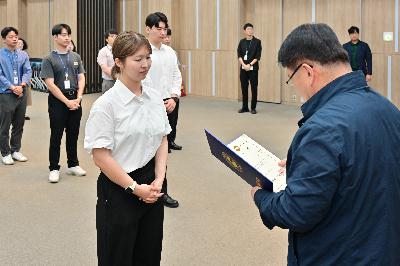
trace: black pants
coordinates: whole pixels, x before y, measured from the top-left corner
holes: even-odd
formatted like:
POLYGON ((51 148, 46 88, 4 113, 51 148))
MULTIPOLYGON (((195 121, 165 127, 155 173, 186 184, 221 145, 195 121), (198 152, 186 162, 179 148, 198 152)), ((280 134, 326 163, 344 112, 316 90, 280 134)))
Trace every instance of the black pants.
POLYGON ((242 105, 242 109, 247 110, 248 110, 248 90, 249 80, 250 82, 252 95, 251 104, 251 109, 254 110, 256 109, 257 101, 257 97, 258 77, 258 71, 246 71, 242 69, 240 71, 240 77, 242 93, 242 97, 243 101, 242 105))
POLYGON ((176 103, 176 106, 174 110, 170 113, 168 115, 169 124, 170 124, 172 130, 171 131, 169 135, 168 133, 167 140, 168 138, 168 143, 175 142, 176 136, 176 129, 177 125, 179 108, 179 104, 180 100, 178 99, 176 103))
MULTIPOLYGON (((158 201, 152 204, 148 204, 141 201, 135 195, 126 193, 123 188, 117 185, 108 179, 102 172, 98 178, 97 187, 97 195, 98 197, 96 210, 97 245, 98 265, 103 266, 152 265, 160 265, 162 246, 163 231, 164 209, 163 204, 158 201)), ((155 161, 154 157, 147 165, 128 174, 140 184, 144 183, 149 184, 155 179, 155 161)))
POLYGON ((21 147, 21 142, 25 120, 25 116, 27 103, 27 99, 26 92, 24 92, 23 96, 19 98, 13 93, 9 94, 0 94, 0 146, 1 154, 3 157, 8 155, 14 152, 18 152, 21 147), (10 128, 12 124, 11 139, 10 138, 10 128))
MULTIPOLYGON (((77 154, 77 142, 79 134, 80 122, 82 114, 82 108, 72 111, 62 102, 55 97, 50 92, 48 99, 48 109, 50 121, 50 127, 51 131, 49 153, 49 159, 50 163, 49 167, 50 171, 60 169, 59 161, 60 157, 60 147, 64 129, 66 133, 66 141, 67 161, 68 167, 73 167, 79 165, 77 154)), ((76 99, 76 93, 67 97, 71 99, 76 99)))

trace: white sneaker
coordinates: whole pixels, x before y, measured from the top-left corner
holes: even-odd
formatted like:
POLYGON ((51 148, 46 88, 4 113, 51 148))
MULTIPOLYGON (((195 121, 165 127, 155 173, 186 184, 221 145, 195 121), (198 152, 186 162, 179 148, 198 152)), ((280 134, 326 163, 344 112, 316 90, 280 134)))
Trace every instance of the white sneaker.
POLYGON ((10 153, 9 155, 2 157, 2 160, 3 164, 8 165, 13 165, 14 163, 14 161, 10 153))
POLYGON ((60 182, 59 181, 59 170, 52 170, 51 172, 50 170, 49 178, 49 182, 54 183, 60 182))
POLYGON ((69 175, 84 176, 86 175, 86 171, 84 170, 79 166, 74 166, 76 167, 71 167, 67 169, 66 173, 69 175))
POLYGON ((13 152, 12 154, 12 158, 17 161, 21 162, 25 162, 29 159, 22 154, 23 153, 17 152, 13 152))

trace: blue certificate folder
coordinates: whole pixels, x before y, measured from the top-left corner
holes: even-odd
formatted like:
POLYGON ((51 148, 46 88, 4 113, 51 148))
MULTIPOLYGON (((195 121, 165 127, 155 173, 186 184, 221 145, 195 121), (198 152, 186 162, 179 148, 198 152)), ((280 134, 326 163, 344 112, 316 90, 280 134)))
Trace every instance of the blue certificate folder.
POLYGON ((259 186, 269 191, 273 191, 273 184, 268 178, 264 176, 257 170, 252 166, 233 151, 226 145, 216 137, 209 132, 210 131, 205 130, 210 149, 212 154, 223 163, 238 175, 251 186, 259 186))

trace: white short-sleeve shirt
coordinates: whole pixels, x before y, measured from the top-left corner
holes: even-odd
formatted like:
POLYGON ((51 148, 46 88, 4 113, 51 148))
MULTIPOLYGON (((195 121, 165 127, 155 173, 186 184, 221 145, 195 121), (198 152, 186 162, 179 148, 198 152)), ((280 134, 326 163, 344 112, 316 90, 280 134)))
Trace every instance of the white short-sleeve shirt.
MULTIPOLYGON (((100 66, 104 64, 108 65, 107 66, 112 68, 114 65, 115 64, 112 52, 112 47, 108 44, 98 51, 97 62, 100 66)), ((102 71, 102 78, 106 80, 113 80, 113 78, 102 71)))
POLYGON ((114 86, 95 101, 91 109, 86 125, 85 132, 84 147, 90 154, 94 148, 105 148, 111 150, 112 156, 127 173, 131 172, 146 165, 155 155, 162 142, 163 137, 169 134, 171 130, 163 101, 161 95, 155 90, 142 84, 142 96, 137 96, 132 92, 118 79, 114 86))

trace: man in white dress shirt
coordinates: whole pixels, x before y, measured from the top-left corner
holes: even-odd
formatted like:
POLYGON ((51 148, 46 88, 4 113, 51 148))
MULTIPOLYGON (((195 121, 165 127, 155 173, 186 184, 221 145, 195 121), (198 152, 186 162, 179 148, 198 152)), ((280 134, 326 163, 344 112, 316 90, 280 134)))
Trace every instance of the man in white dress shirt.
POLYGON ((101 49, 100 49, 98 53, 97 62, 101 68, 102 72, 102 80, 103 78, 102 87, 102 93, 103 93, 109 89, 114 85, 115 81, 111 76, 111 70, 114 65, 114 60, 112 52, 112 47, 115 39, 118 34, 117 30, 111 29, 105 33, 105 39, 107 43, 108 44, 101 49))
MULTIPOLYGON (((168 137, 169 153, 171 149, 178 150, 182 150, 181 146, 175 144, 176 128, 178 116, 179 100, 182 79, 178 64, 176 53, 172 48, 162 43, 166 36, 166 32, 168 27, 168 20, 164 13, 159 12, 148 14, 145 22, 146 26, 146 31, 148 35, 148 39, 152 48, 152 65, 146 78, 146 82, 151 82, 153 88, 160 92, 161 96, 164 100, 164 102, 172 130, 168 137)), ((162 198, 166 207, 175 208, 179 206, 179 203, 167 194, 167 181, 165 178, 163 190, 164 194, 162 198)))

